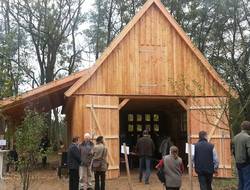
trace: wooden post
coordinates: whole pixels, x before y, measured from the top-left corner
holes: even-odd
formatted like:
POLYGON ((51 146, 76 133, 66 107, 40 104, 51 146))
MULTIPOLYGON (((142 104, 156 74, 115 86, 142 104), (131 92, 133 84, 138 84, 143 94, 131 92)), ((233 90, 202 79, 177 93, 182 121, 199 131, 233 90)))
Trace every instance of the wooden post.
POLYGON ((189 165, 188 169, 189 177, 190 190, 193 190, 192 171, 192 155, 191 150, 192 152, 191 141, 191 127, 190 123, 191 119, 190 114, 191 114, 190 109, 186 103, 181 99, 177 99, 177 102, 186 110, 187 114, 187 128, 188 144, 188 167, 189 165))
POLYGON ((191 133, 190 118, 190 109, 185 110, 187 111, 187 128, 188 144, 188 153, 189 151, 188 158, 188 163, 189 167, 188 170, 189 176, 190 190, 193 190, 192 172, 192 154, 191 139, 191 133))
POLYGON ((132 186, 130 173, 128 159, 127 154, 126 143, 123 143, 124 154, 125 158, 126 168, 128 178, 129 188, 131 190, 133 190, 132 186))

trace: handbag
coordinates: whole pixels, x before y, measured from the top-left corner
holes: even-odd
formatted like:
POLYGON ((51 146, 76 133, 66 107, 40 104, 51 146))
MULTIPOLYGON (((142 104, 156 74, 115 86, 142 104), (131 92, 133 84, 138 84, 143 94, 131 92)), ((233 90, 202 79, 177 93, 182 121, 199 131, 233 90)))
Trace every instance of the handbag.
POLYGON ((157 176, 160 182, 165 184, 165 176, 163 167, 161 167, 161 169, 160 167, 156 173, 157 176))
POLYGON ((94 159, 92 162, 92 170, 95 171, 101 171, 102 167, 104 152, 105 148, 104 150, 103 148, 101 159, 94 159))
POLYGON ((156 167, 159 169, 157 170, 156 174, 158 178, 161 183, 165 184, 165 179, 166 181, 165 177, 164 168, 164 163, 163 161, 162 165, 160 165, 161 161, 160 161, 156 167))
POLYGON ((102 166, 102 160, 93 160, 92 165, 92 170, 95 171, 100 171, 102 166))

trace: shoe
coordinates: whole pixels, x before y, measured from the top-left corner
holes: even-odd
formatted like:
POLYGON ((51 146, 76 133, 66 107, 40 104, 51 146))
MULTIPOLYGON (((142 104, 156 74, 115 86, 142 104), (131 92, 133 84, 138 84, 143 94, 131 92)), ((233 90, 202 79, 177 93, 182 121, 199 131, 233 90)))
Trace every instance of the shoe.
POLYGON ((149 182, 150 181, 145 181, 145 185, 146 183, 148 186, 149 182))

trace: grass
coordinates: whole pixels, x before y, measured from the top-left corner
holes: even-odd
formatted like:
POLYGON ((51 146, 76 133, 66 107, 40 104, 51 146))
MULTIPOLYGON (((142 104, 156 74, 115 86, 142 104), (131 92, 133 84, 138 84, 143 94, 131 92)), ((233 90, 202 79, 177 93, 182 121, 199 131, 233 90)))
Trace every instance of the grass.
POLYGON ((214 186, 216 190, 237 190, 237 185, 238 183, 236 178, 231 178, 233 179, 214 179, 214 186))

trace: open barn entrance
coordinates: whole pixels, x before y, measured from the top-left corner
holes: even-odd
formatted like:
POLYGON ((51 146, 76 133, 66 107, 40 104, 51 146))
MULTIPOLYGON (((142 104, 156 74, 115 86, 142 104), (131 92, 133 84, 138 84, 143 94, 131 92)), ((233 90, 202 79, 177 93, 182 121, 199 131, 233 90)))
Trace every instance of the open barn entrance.
MULTIPOLYGON (((175 99, 130 99, 126 105, 120 110, 120 143, 121 145, 125 142, 130 149, 129 162, 131 168, 138 168, 138 158, 135 153, 135 147, 137 141, 142 135, 143 130, 147 129, 150 133, 151 137, 155 144, 156 148, 153 159, 153 164, 155 164, 157 160, 161 159, 161 155, 159 151, 159 148, 162 142, 166 137, 170 137, 173 144, 179 148, 179 156, 183 159, 185 167, 187 165, 188 159, 185 153, 185 144, 187 141, 187 121, 186 112, 181 106, 175 99)), ((123 156, 121 153, 121 162, 120 169, 124 168, 123 164, 123 156)))

